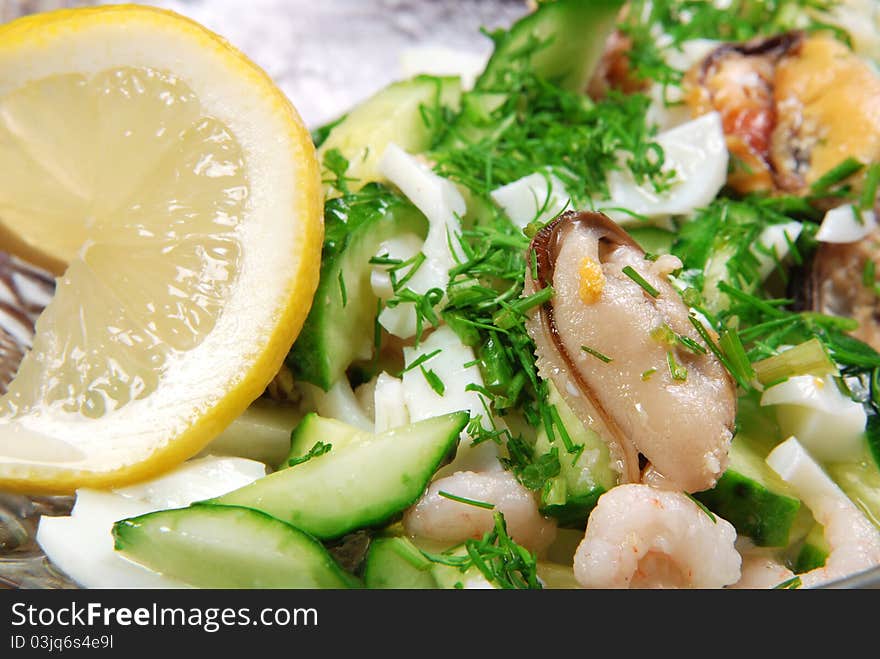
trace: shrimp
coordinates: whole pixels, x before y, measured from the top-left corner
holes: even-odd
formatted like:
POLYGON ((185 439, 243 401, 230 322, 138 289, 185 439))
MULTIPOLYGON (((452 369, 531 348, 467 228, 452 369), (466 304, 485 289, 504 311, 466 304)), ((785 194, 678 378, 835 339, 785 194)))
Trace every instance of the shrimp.
POLYGON ((880 532, 827 474, 795 438, 791 437, 775 448, 766 459, 771 468, 790 485, 812 513, 817 523, 823 526, 825 540, 830 550, 824 566, 800 575, 802 587, 812 587, 868 569, 880 563, 880 532))
POLYGON ((511 473, 500 469, 482 472, 461 471, 434 481, 422 499, 405 513, 403 521, 405 529, 410 535, 447 543, 457 543, 469 538, 480 538, 494 527, 493 510, 443 497, 440 492, 480 502, 495 504, 495 509, 503 514, 511 537, 519 544, 536 553, 542 553, 556 538, 556 524, 540 515, 534 494, 519 483, 511 473))
POLYGON ((667 587, 718 588, 737 582, 740 577, 741 558, 735 548, 736 532, 731 524, 717 516, 711 517, 683 493, 658 490, 644 484, 627 484, 615 487, 602 495, 590 516, 584 538, 575 552, 574 563, 575 577, 580 585, 587 588, 660 588, 667 587))
POLYGON ((742 557, 741 578, 735 583, 727 587, 733 589, 766 589, 775 587, 794 577, 794 573, 790 570, 777 558, 775 549, 768 549, 755 546, 749 538, 743 536, 738 539, 737 548, 742 557))

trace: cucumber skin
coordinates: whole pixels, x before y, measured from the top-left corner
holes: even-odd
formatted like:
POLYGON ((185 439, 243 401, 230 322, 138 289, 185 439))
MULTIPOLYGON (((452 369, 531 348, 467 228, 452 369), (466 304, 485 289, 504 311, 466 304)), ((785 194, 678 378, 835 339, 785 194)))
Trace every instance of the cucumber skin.
POLYGON ((828 551, 823 548, 807 543, 802 546, 795 561, 794 570, 798 575, 824 566, 829 555, 828 551))
POLYGON ((418 552, 417 548, 408 539, 401 537, 374 538, 365 559, 365 563, 363 579, 365 586, 369 589, 435 589, 439 587, 431 569, 431 563, 425 559, 427 565, 426 569, 420 569, 402 556, 401 552, 408 549, 418 552), (402 543, 409 547, 398 547, 402 543))
POLYGON ((800 501, 784 495, 772 492, 756 481, 729 468, 722 476, 712 490, 696 493, 695 497, 712 511, 731 523, 739 534, 750 536, 757 546, 783 547, 788 544, 790 530, 800 509, 800 501))
POLYGON ((392 236, 407 232, 417 233, 423 237, 427 234, 427 220, 413 205, 374 185, 376 197, 351 206, 342 199, 330 200, 325 207, 325 224, 327 228, 319 284, 313 299, 312 306, 303 327, 285 361, 296 378, 314 384, 327 392, 362 351, 357 341, 372 343, 378 300, 371 289, 369 259, 375 255, 381 243, 392 236), (345 301, 340 286, 340 272, 345 282, 345 301))
POLYGON ((331 444, 333 450, 350 443, 362 431, 340 421, 322 417, 313 412, 306 415, 294 429, 291 433, 291 440, 289 453, 278 469, 288 468, 290 459, 300 458, 307 454, 319 440, 331 444))
MULTIPOLYGON (((444 432, 443 440, 433 453, 431 461, 420 475, 399 474, 396 493, 383 499, 373 500, 362 498, 357 503, 362 509, 348 507, 342 512, 334 511, 335 514, 324 515, 302 509, 291 508, 289 500, 278 497, 278 493, 290 488, 297 489, 298 469, 321 461, 334 460, 333 450, 301 465, 281 470, 225 495, 202 502, 203 505, 232 506, 254 509, 277 518, 321 540, 336 539, 354 530, 383 527, 398 515, 418 501, 424 492, 431 478, 447 457, 451 455, 458 442, 460 433, 471 419, 467 412, 456 412, 395 429, 376 437, 390 434, 399 435, 406 429, 430 423, 435 424, 445 419, 450 423, 444 432)), ((339 484, 327 479, 324 498, 325 502, 339 484)))
POLYGON ((623 0, 561 0, 539 6, 537 10, 516 22, 507 33, 497 39, 493 53, 484 71, 475 82, 475 89, 492 89, 504 75, 504 67, 518 51, 526 47, 532 38, 547 39, 552 38, 551 42, 530 56, 532 68, 543 78, 557 82, 561 87, 574 91, 584 90, 603 53, 606 40, 616 25, 616 19, 619 11, 624 4, 623 0))
MULTIPOLYGON (((114 548, 146 566, 179 579, 195 587, 212 588, 290 588, 311 587, 346 589, 362 587, 361 581, 342 569, 320 542, 301 530, 262 512, 245 508, 211 506, 196 503, 187 508, 158 511, 116 522, 112 530, 114 548), (173 560, 176 555, 173 551, 161 551, 157 554, 162 557, 159 561, 138 561, 138 551, 131 551, 139 546, 138 536, 143 533, 150 540, 150 529, 145 526, 158 523, 161 530, 160 538, 167 540, 169 536, 168 528, 172 528, 176 520, 193 514, 215 516, 225 525, 253 523, 269 527, 288 536, 288 540, 308 550, 323 574, 319 574, 312 584, 303 586, 287 582, 273 581, 274 572, 270 574, 268 583, 252 576, 253 581, 231 579, 225 582, 220 579, 241 570, 246 561, 236 561, 231 565, 210 565, 209 575, 206 579, 179 572, 175 567, 173 560), (162 563, 165 557, 173 559, 170 563, 162 563)), ((199 562, 209 561, 210 552, 200 551, 199 562)))
POLYGON ((599 486, 585 493, 569 496, 564 504, 544 504, 539 508, 542 515, 553 517, 561 528, 585 528, 588 519, 591 512, 596 505, 600 496, 607 491, 599 486))

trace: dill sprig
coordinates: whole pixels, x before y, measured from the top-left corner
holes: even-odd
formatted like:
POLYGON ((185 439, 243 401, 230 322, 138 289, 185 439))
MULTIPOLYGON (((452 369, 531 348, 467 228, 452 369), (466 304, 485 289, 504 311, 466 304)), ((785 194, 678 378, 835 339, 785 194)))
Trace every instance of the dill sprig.
POLYGON ((491 207, 489 195, 492 190, 546 167, 563 183, 575 207, 589 206, 590 199, 607 197, 606 176, 609 170, 628 168, 640 184, 650 180, 659 191, 674 173, 663 170, 664 158, 662 148, 653 141, 654 131, 645 121, 649 98, 639 94, 626 95, 615 92, 597 103, 580 93, 564 89, 538 75, 528 68, 529 57, 524 53, 509 63, 505 76, 492 76, 490 88, 475 90, 465 95, 458 120, 452 122, 443 141, 431 152, 439 173, 465 186, 491 207))
POLYGON ((619 27, 632 43, 628 56, 631 71, 637 79, 660 82, 663 86, 680 84, 683 74, 666 63, 660 34, 666 35, 669 49, 677 49, 686 41, 694 39, 709 39, 738 42, 797 29, 808 32, 829 31, 846 44, 851 45, 851 38, 845 30, 825 19, 839 0, 730 0, 723 5, 703 0, 631 0, 626 17, 619 27))
POLYGON ((503 514, 495 511, 493 529, 485 534, 481 540, 471 539, 464 542, 465 554, 458 552, 459 546, 441 553, 421 552, 425 557, 432 562, 457 568, 463 573, 474 567, 479 570, 486 579, 504 589, 541 589, 542 585, 537 576, 537 556, 520 545, 510 537, 503 514))

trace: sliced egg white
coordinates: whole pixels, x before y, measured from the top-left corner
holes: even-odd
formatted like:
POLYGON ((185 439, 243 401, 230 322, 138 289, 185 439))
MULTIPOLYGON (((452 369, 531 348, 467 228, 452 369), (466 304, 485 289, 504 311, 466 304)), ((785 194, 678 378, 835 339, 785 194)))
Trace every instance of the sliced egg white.
POLYGON ((380 433, 393 428, 410 424, 410 418, 406 403, 405 390, 401 379, 394 377, 383 371, 376 379, 374 394, 375 426, 375 432, 380 433))
POLYGON ((766 459, 766 463, 787 483, 791 486, 799 498, 817 515, 821 515, 823 511, 832 511, 837 507, 856 508, 852 502, 816 461, 797 437, 790 437, 772 450, 766 459))
POLYGON ((186 585, 130 561, 115 552, 111 530, 116 521, 162 509, 187 506, 192 502, 218 496, 243 486, 266 474, 264 464, 243 458, 210 456, 193 460, 160 477, 113 491, 79 489, 71 515, 67 517, 41 517, 37 533, 37 541, 49 559, 75 582, 86 588, 180 588, 186 585))
POLYGON ((532 221, 546 222, 556 216, 571 204, 571 199, 562 182, 550 172, 536 172, 500 187, 491 192, 491 197, 505 212, 513 224, 522 230, 532 221))
POLYGON ((846 204, 832 209, 826 212, 816 237, 820 242, 833 243, 850 243, 862 240, 877 228, 877 222, 874 212, 870 210, 863 210, 859 211, 851 204, 846 204))
MULTIPOLYGON (((460 219, 466 211, 464 198, 452 182, 437 175, 426 165, 391 142, 386 148, 379 162, 379 170, 391 182, 425 215, 429 222, 428 234, 420 250, 426 258, 407 283, 407 287, 419 295, 433 289, 445 291, 449 276, 449 270, 464 257, 458 242, 461 231, 460 219)), ((401 304, 395 307, 383 309, 379 317, 380 324, 390 333, 401 338, 410 338, 416 334, 416 314, 412 304, 401 304)))
POLYGON ((832 376, 818 377, 811 375, 804 375, 791 378, 764 391, 761 400, 761 406, 774 406, 781 431, 785 435, 793 435, 819 460, 825 462, 842 462, 859 460, 863 452, 864 439, 863 434, 867 419, 863 406, 843 394, 836 384, 832 376))
POLYGON ((619 223, 634 222, 632 214, 613 210, 618 207, 645 217, 661 217, 671 215, 684 215, 708 204, 714 199, 726 181, 728 165, 728 154, 720 116, 717 112, 712 112, 659 134, 654 140, 662 147, 664 154, 663 170, 676 172, 665 191, 657 192, 651 182, 638 184, 627 167, 609 173, 607 180, 610 195, 608 200, 594 201, 595 207, 606 212, 619 223))
MULTIPOLYGON (((477 391, 466 389, 472 383, 482 388, 484 382, 472 349, 464 344, 450 327, 445 325, 438 328, 416 347, 404 348, 405 365, 409 368, 421 357, 440 351, 436 355, 417 366, 403 371, 402 380, 405 400, 410 419, 414 422, 442 414, 465 410, 473 417, 481 415, 485 427, 489 427, 492 422, 477 391), (443 393, 438 393, 431 385, 422 370, 435 374, 443 386, 443 393)), ((465 470, 482 471, 489 465, 497 464, 497 445, 489 440, 473 447, 462 432, 462 440, 453 463, 455 471, 465 470)))

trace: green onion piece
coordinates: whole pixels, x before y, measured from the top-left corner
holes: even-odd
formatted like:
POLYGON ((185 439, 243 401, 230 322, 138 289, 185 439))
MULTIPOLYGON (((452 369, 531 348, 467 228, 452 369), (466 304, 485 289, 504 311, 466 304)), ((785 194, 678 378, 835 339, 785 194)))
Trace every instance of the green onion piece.
POLYGON ((602 353, 594 349, 587 346, 582 345, 581 350, 597 358, 605 363, 609 363, 613 361, 613 359, 602 353))
POLYGON ((422 373, 428 383, 431 387, 438 395, 442 396, 445 391, 445 385, 433 370, 425 370, 424 366, 419 366, 422 373))
POLYGON ((311 448, 307 453, 301 456, 292 458, 288 460, 288 467, 292 467, 307 462, 313 458, 318 457, 328 452, 332 449, 332 444, 318 441, 311 448))
POLYGON ((652 297, 657 298, 659 295, 659 291, 655 288, 641 275, 633 268, 630 266, 625 266, 621 271, 636 283, 652 297))
POLYGON ((461 503, 477 507, 491 510, 495 508, 495 504, 470 499, 458 496, 441 490, 438 495, 451 500, 461 503))
POLYGON ((862 210, 869 210, 873 209, 876 199, 877 192, 880 185, 880 162, 874 162, 868 168, 865 177, 864 185, 859 205, 862 210))
POLYGON ((549 286, 533 294, 506 305, 500 310, 493 315, 493 322, 498 328, 506 330, 512 328, 523 320, 526 313, 534 307, 542 305, 551 299, 554 293, 553 288, 549 286))
POLYGON ((860 171, 864 168, 864 164, 852 157, 848 157, 823 175, 810 186, 811 193, 816 194, 822 194, 828 192, 835 185, 841 182, 860 171))
POLYGON ((644 371, 641 375, 641 380, 644 381, 648 381, 652 375, 656 372, 657 368, 651 368, 644 371))
POLYGON ((687 379, 687 369, 676 362, 675 358, 672 351, 667 351, 667 362, 671 376, 672 376, 673 380, 684 381, 687 379))
POLYGON ((344 278, 344 274, 342 270, 339 271, 338 280, 343 308, 347 307, 347 293, 344 278))
POLYGON ((723 332, 719 340, 719 346, 726 358, 732 373, 736 373, 735 378, 739 381, 751 382, 755 375, 754 371, 746 353, 738 333, 734 330, 727 329, 723 332))
POLYGON ((800 576, 795 576, 773 587, 773 589, 796 589, 802 587, 802 581, 800 576))
POLYGON ((799 375, 810 375, 821 376, 838 374, 838 369, 828 354, 821 341, 816 337, 780 353, 756 362, 752 366, 758 379, 762 384, 766 385, 772 382, 778 382, 799 375))

